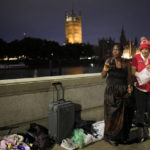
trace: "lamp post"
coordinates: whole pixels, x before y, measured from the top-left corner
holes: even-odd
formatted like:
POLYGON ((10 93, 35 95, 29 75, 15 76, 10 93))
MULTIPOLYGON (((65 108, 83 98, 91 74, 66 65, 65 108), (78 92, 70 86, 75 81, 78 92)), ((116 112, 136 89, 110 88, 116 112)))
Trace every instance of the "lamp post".
POLYGON ((53 53, 51 53, 49 59, 49 64, 50 76, 54 75, 53 74, 53 64, 52 66, 53 53))

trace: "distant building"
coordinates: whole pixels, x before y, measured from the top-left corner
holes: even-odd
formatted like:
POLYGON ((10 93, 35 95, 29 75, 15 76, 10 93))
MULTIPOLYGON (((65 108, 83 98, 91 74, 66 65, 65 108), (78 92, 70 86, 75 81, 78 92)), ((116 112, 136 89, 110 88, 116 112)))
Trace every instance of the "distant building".
POLYGON ((134 44, 131 40, 130 42, 129 40, 128 45, 124 46, 124 48, 123 52, 122 57, 126 59, 132 59, 133 58, 135 54, 139 53, 139 50, 137 46, 135 45, 134 44))
POLYGON ((81 18, 81 14, 78 15, 80 16, 76 16, 73 10, 72 9, 71 15, 68 15, 68 12, 65 13, 65 33, 66 43, 72 43, 70 44, 78 43, 82 43, 82 29, 81 18))

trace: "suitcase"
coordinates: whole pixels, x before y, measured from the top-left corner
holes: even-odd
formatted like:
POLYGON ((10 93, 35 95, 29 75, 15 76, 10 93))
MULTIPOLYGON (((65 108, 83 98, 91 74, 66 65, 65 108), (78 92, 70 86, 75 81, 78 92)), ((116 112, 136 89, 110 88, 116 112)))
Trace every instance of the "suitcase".
POLYGON ((74 127, 75 109, 74 103, 71 102, 64 99, 64 89, 61 82, 56 82, 52 84, 53 86, 53 90, 55 87, 57 94, 57 101, 54 101, 54 89, 53 92, 53 101, 50 105, 49 103, 48 114, 48 128, 49 136, 53 139, 58 143, 59 143, 64 139, 69 137, 73 134, 72 133, 74 127), (62 99, 60 99, 60 91, 62 91, 62 99))

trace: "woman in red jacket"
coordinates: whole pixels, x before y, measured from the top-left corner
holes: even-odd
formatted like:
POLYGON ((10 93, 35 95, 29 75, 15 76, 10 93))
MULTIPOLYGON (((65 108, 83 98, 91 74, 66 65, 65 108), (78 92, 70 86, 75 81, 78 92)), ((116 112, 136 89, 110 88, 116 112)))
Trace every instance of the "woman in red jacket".
MULTIPOLYGON (((135 99, 136 103, 136 125, 139 127, 144 127, 148 125, 150 125, 150 82, 147 82, 147 83, 143 85, 139 84, 138 80, 136 80, 134 94, 135 99), (145 113, 147 110, 148 118, 148 122, 145 122, 145 113)), ((132 73, 136 78, 136 79, 139 77, 139 73, 144 69, 146 68, 148 71, 150 68, 150 41, 149 41, 144 37, 141 38, 140 49, 140 54, 136 54, 132 60, 132 73)))

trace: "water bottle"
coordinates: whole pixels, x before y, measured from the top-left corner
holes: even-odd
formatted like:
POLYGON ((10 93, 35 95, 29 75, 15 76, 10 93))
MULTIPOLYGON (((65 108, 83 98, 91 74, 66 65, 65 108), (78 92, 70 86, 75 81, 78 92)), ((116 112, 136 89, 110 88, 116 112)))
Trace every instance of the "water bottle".
POLYGON ((19 145, 16 147, 20 150, 25 150, 25 147, 20 145, 19 145))
POLYGON ((25 147, 25 150, 30 150, 30 147, 28 145, 23 147, 25 147))
POLYGON ((28 145, 24 146, 19 145, 16 147, 20 150, 30 150, 30 147, 28 145))

